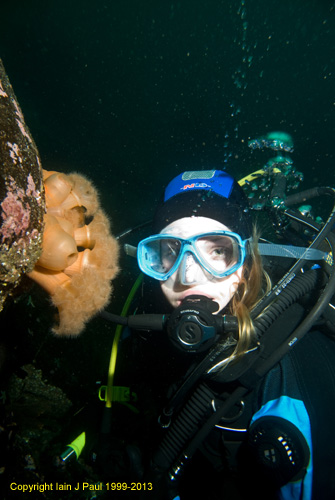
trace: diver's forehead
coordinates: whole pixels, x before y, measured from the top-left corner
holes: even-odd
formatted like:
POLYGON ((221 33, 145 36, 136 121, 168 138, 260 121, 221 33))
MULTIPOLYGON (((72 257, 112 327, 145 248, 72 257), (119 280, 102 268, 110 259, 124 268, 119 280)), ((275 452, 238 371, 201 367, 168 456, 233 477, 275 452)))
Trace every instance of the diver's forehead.
POLYGON ((205 217, 199 217, 195 216, 193 217, 187 217, 179 219, 173 222, 164 228, 161 232, 161 234, 170 234, 174 236, 183 237, 183 238, 192 236, 197 234, 219 230, 224 230, 229 231, 229 228, 223 224, 213 219, 205 217))

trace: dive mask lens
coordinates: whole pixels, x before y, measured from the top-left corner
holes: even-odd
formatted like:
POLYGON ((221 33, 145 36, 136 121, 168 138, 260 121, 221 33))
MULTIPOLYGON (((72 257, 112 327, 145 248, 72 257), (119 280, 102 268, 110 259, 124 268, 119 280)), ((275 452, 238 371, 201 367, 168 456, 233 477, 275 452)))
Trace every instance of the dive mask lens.
POLYGON ((167 279, 168 276, 172 274, 171 271, 175 265, 181 253, 182 243, 180 239, 168 236, 166 237, 158 235, 157 236, 153 236, 141 241, 138 246, 137 256, 140 269, 146 274, 156 279, 162 280, 167 279))
POLYGON ((203 236, 199 236, 195 241, 195 246, 199 260, 216 276, 222 276, 228 274, 231 269, 236 270, 237 263, 243 263, 244 258, 242 254, 242 246, 239 240, 231 235, 213 234, 208 234, 203 236))

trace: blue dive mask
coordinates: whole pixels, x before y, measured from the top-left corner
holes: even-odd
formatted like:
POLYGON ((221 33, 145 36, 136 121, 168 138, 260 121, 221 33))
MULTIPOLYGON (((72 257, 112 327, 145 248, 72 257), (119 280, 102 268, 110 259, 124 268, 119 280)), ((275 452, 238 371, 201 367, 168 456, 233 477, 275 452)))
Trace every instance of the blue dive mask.
MULTIPOLYGON (((246 245, 249 240, 242 240, 238 234, 232 232, 221 230, 206 233, 202 233, 185 239, 167 234, 160 234, 152 236, 141 241, 138 246, 137 253, 138 264, 142 272, 158 280, 165 281, 181 266, 183 281, 187 284, 191 284, 192 280, 184 278, 186 277, 189 265, 195 262, 213 278, 219 279, 234 273, 238 269, 242 266, 246 255, 246 245)), ((199 276, 193 280, 199 282, 199 276)))
MULTIPOLYGON (((160 234, 149 237, 140 242, 137 249, 137 257, 139 266, 142 272, 155 279, 165 281, 180 268, 181 272, 181 282, 186 285, 203 282, 210 280, 220 279, 232 274, 243 265, 247 251, 247 244, 252 238, 244 240, 237 234, 229 231, 220 230, 211 232, 198 234, 185 239, 167 234, 160 234), (190 266, 193 270, 193 279, 187 277, 190 266), (198 268, 194 275, 194 268, 198 268)), ((326 261, 329 265, 333 265, 333 260, 330 254, 317 249, 267 243, 258 243, 258 250, 261 255, 298 259, 326 261)))

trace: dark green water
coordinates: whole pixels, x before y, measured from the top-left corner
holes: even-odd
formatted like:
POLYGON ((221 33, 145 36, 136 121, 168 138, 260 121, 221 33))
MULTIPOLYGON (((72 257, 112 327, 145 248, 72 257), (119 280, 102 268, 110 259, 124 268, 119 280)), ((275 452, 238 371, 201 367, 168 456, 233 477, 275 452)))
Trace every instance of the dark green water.
MULTIPOLYGON (((247 141, 273 130, 282 130, 292 135, 295 144, 294 165, 306 175, 302 188, 318 185, 334 185, 335 87, 335 2, 328 0, 183 0, 179 1, 155 0, 65 1, 11 0, 0 7, 0 55, 40 152, 44 168, 67 172, 78 171, 91 178, 100 192, 103 207, 112 220, 115 234, 149 219, 164 186, 175 175, 186 169, 223 168, 239 178, 264 165, 271 153, 249 150, 247 141)), ((26 306, 15 327, 25 339, 34 331, 40 331, 41 344, 31 347, 16 364, 35 358, 73 398, 83 399, 95 391, 95 381, 106 374, 113 328, 97 318, 91 322, 82 338, 68 341, 51 339, 43 343, 49 311, 46 303, 46 311, 26 306)), ((117 295, 114 307, 118 313, 131 285, 123 273, 116 283, 117 295)))
POLYGON ((151 214, 154 203, 167 181, 183 169, 222 167, 238 176, 250 173, 264 158, 248 150, 247 139, 278 129, 291 133, 295 143, 294 164, 305 173, 306 187, 317 182, 330 183, 333 177, 335 113, 334 87, 335 69, 335 2, 326 0, 271 0, 143 1, 129 0, 89 2, 85 0, 63 1, 14 0, 1 7, 0 53, 46 168, 57 167, 67 172, 75 169, 90 176, 101 192, 103 203, 113 221, 116 232, 141 221, 151 214))

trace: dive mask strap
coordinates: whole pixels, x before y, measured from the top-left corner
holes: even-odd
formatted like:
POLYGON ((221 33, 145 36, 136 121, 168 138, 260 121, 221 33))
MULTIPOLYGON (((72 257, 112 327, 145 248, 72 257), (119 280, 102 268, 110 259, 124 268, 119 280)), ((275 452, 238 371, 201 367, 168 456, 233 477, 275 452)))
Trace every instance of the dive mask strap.
POLYGON ((259 253, 262 255, 291 258, 298 259, 302 258, 308 260, 324 260, 332 263, 332 258, 330 254, 317 249, 312 248, 298 247, 289 245, 285 245, 268 243, 259 243, 258 245, 259 253))

